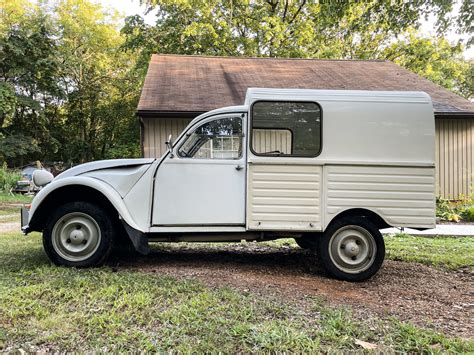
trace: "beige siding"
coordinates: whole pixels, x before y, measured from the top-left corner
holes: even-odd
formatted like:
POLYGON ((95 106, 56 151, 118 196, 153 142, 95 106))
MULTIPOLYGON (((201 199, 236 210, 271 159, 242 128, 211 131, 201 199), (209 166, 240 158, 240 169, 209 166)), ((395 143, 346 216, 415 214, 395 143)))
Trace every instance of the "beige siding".
POLYGON ((253 129, 253 143, 252 147, 256 153, 263 153, 273 151, 279 151, 286 154, 291 154, 292 149, 291 134, 290 130, 282 130, 260 129, 253 129))
POLYGON ((465 195, 473 193, 474 175, 474 120, 464 119, 436 119, 436 170, 437 194, 444 198, 457 199, 461 193, 465 195))
POLYGON ((170 133, 172 135, 174 140, 177 138, 192 119, 181 119, 177 118, 163 119, 155 119, 157 118, 148 119, 144 118, 143 121, 143 153, 144 157, 161 157, 166 151, 165 141, 166 142, 170 133))

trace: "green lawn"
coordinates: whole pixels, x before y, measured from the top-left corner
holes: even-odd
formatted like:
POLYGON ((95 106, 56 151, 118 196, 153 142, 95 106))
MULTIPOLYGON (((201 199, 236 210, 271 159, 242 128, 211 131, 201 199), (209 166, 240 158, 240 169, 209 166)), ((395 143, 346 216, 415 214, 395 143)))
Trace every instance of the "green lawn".
POLYGON ((453 270, 466 268, 464 269, 474 270, 474 237, 462 237, 458 238, 448 237, 438 237, 434 238, 424 237, 419 237, 403 234, 393 236, 385 237, 386 251, 386 259, 410 262, 418 262, 424 264, 453 270))
POLYGON ((32 202, 33 196, 29 195, 17 194, 13 194, 2 192, 0 192, 0 204, 5 203, 23 203, 27 204, 32 202))
MULTIPOLYGON (((462 237, 458 238, 448 237, 438 237, 434 238, 408 235, 404 234, 399 234, 392 236, 385 236, 386 254, 386 259, 390 260, 410 262, 416 262, 439 268, 452 270, 465 269, 474 270, 474 237, 462 237)), ((292 247, 298 247, 293 239, 281 239, 264 243, 270 246, 281 246, 286 245, 292 247)))
POLYGON ((40 236, 35 233, 28 237, 12 233, 0 237, 0 350, 51 350, 110 351, 141 350, 158 351, 163 350, 192 351, 323 351, 362 350, 355 340, 378 344, 377 351, 436 352, 443 351, 474 352, 474 343, 451 338, 392 319, 358 319, 346 309, 329 307, 324 300, 309 297, 302 306, 284 299, 270 292, 255 294, 222 287, 208 287, 193 279, 182 280, 148 273, 103 267, 99 269, 79 270, 51 266, 42 250, 40 236))
MULTIPOLYGON (((18 219, 20 214, 20 209, 19 207, 5 206, 0 205, 0 217, 5 216, 9 216, 16 215, 16 219, 18 219)), ((4 220, 5 219, 0 219, 0 222, 4 220)))

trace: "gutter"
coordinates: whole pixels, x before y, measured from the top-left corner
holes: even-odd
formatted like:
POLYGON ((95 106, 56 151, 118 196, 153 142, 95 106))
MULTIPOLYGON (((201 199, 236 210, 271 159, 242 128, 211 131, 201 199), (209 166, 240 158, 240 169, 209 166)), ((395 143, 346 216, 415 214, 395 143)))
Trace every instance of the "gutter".
POLYGON ((439 118, 440 119, 444 118, 455 119, 474 119, 474 112, 464 111, 457 111, 453 112, 434 112, 435 118, 439 118))
POLYGON ((141 118, 194 118, 208 111, 172 111, 150 110, 137 110, 136 115, 141 118))

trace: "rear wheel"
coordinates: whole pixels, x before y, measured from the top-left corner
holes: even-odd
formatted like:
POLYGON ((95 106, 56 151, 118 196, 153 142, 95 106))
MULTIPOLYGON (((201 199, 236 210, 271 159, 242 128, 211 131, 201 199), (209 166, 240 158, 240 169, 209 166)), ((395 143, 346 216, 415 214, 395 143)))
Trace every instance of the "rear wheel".
POLYGON ((357 217, 345 217, 335 222, 328 227, 324 234, 319 247, 319 259, 322 267, 330 274, 336 278, 348 281, 363 281, 368 279, 374 275, 380 268, 383 262, 385 254, 385 249, 383 237, 377 227, 365 218, 357 217))
POLYGON ((78 267, 92 267, 101 265, 106 259, 112 247, 112 243, 114 235, 114 226, 108 215, 103 209, 96 205, 88 202, 71 202, 58 207, 52 214, 43 233, 43 243, 45 251, 48 256, 56 265, 60 265, 78 267))

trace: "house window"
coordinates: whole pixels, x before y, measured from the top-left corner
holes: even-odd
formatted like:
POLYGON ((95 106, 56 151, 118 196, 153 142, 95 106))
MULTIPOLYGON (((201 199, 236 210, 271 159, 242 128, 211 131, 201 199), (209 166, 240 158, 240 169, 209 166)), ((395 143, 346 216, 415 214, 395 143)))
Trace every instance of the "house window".
POLYGON ((184 158, 205 159, 238 159, 242 157, 242 119, 239 117, 229 117, 227 118, 222 118, 205 123, 192 132, 181 146, 178 151, 179 156, 184 158))
POLYGON ((270 156, 281 156, 314 157, 320 154, 321 147, 321 110, 319 105, 313 102, 293 102, 271 101, 258 101, 252 105, 252 152, 257 155, 270 156))

